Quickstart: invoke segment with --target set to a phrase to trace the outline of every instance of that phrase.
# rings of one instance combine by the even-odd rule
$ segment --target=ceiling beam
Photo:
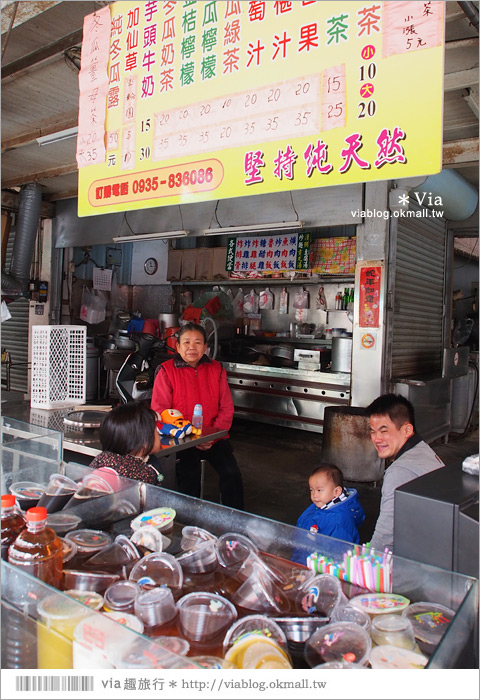
[[[478,165],[479,153],[479,138],[477,137],[443,143],[443,165],[445,167],[463,164],[463,166],[474,164],[476,162]]]
[[[1,147],[1,152],[3,153],[12,149],[29,145],[35,142],[37,138],[78,126],[78,112],[74,111],[63,117],[61,121],[51,123],[47,126],[43,126],[8,139],[2,140]]]
[[[19,175],[6,180],[2,180],[1,185],[2,189],[11,187],[20,186],[32,182],[49,179],[77,172],[77,163],[75,162],[67,165],[49,169],[43,171]]]
[[[477,85],[479,82],[479,72],[478,67],[446,74],[444,75],[444,92],[448,92]]]
[[[79,29],[42,48],[32,52],[21,58],[11,62],[2,67],[1,74],[2,81],[18,78],[40,64],[56,58],[67,49],[82,43],[83,35],[83,29]]]

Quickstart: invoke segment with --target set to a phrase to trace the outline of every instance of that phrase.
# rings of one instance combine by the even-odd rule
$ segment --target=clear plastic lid
[[[138,583],[142,589],[146,590],[155,587],[165,585],[173,589],[181,589],[183,582],[183,574],[182,567],[173,556],[166,553],[155,552],[145,556],[135,564],[130,573],[129,579]]]
[[[258,548],[248,537],[235,533],[226,533],[216,540],[217,557],[221,565],[226,568],[230,567],[239,566],[245,561],[251,552],[258,553]]]
[[[372,644],[369,634],[362,628],[354,623],[339,622],[329,624],[318,629],[307,641],[305,645],[305,657],[308,664],[312,667],[331,661],[346,661],[363,665],[368,662]]]
[[[76,589],[65,590],[65,594],[68,595],[78,602],[79,602],[94,610],[98,611],[103,607],[104,601],[103,596],[96,592],[92,591],[84,591]]]
[[[139,585],[132,581],[125,581],[121,580],[111,584],[104,592],[105,606],[112,610],[121,611],[133,611],[135,601],[141,591],[141,589]]]
[[[412,604],[401,613],[411,622],[414,634],[418,640],[427,644],[437,645],[440,641],[451,621],[455,615],[454,611],[440,604],[428,602],[420,602]]]
[[[372,648],[369,659],[372,669],[420,669],[425,667],[428,662],[427,657],[408,649],[401,648],[391,645],[380,645]]]
[[[92,554],[111,544],[112,540],[111,536],[99,530],[83,529],[67,533],[65,538],[74,542],[77,546],[77,550],[79,554]]]
[[[182,530],[182,537],[180,545],[181,549],[185,551],[191,549],[201,542],[209,540],[217,540],[217,537],[208,531],[202,528],[194,526],[185,526]]]
[[[77,545],[73,541],[62,538],[60,538],[62,543],[63,564],[65,564],[73,558],[77,552]]]
[[[13,494],[17,498],[22,500],[40,498],[45,491],[46,485],[35,482],[26,481],[22,482],[16,482],[11,484],[9,488],[11,494]]]
[[[58,512],[56,513],[48,514],[47,519],[47,523],[48,527],[52,528],[56,533],[61,535],[66,534],[76,529],[81,524],[82,520],[80,517],[66,512]]]
[[[242,618],[233,623],[227,632],[224,638],[223,647],[224,653],[232,646],[236,644],[249,635],[255,635],[261,637],[265,637],[272,640],[283,647],[287,647],[287,639],[284,633],[277,623],[267,616],[257,615],[250,615]]]
[[[369,615],[373,615],[395,613],[400,613],[409,605],[410,600],[402,595],[390,593],[370,593],[356,596],[350,599],[349,604],[354,607],[368,613]]]
[[[171,544],[171,540],[164,535],[155,527],[151,525],[145,525],[134,531],[130,538],[131,542],[136,545],[141,546],[153,552],[161,552],[166,549]]]
[[[130,524],[131,527],[134,531],[146,525],[150,525],[155,527],[161,531],[169,531],[173,526],[173,522],[177,512],[174,509],[166,507],[160,507],[145,512],[136,517]]]

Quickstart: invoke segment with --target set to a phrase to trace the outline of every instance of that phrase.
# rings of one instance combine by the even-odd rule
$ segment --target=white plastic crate
[[[31,386],[31,407],[48,409],[53,408],[60,408],[85,403],[86,397],[86,326],[47,326],[32,326],[32,363]]]

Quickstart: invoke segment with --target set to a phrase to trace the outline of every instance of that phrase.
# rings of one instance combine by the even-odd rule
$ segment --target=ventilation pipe
[[[30,183],[22,187],[20,194],[19,209],[14,243],[9,273],[2,273],[1,285],[3,293],[25,294],[27,292],[30,278],[30,270],[33,257],[40,215],[42,198],[41,187],[35,183]]]
[[[417,202],[421,206],[428,206],[440,212],[445,219],[455,221],[462,221],[473,215],[477,207],[479,196],[476,188],[455,170],[451,169],[444,169],[440,173],[424,177],[395,180],[399,193],[401,188],[409,192],[410,200]]]

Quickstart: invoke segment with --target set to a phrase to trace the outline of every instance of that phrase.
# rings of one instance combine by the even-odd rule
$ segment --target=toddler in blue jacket
[[[357,490],[344,488],[342,471],[334,464],[322,464],[313,470],[309,477],[309,486],[312,503],[298,518],[296,527],[308,530],[314,534],[321,534],[354,543],[360,543],[358,528],[365,519],[365,513],[359,501]],[[302,563],[306,562],[307,552],[295,550],[292,560]]]

